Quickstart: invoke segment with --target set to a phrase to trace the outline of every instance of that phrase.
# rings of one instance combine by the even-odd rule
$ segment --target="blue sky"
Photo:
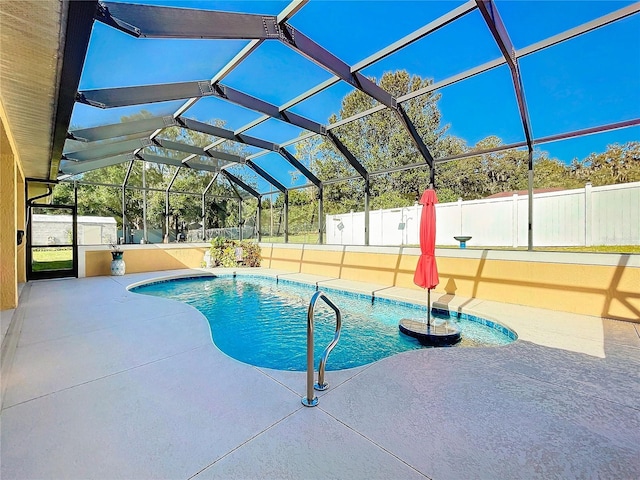
[[[534,138],[640,117],[640,13],[545,50],[519,59]],[[209,79],[245,45],[247,41],[137,39],[96,22],[79,90],[100,88]],[[435,19],[464,1],[312,1],[289,21],[292,25],[351,65]],[[439,107],[450,132],[472,145],[489,135],[498,135],[506,144],[524,139],[508,67],[503,66],[442,89]],[[439,81],[501,56],[500,52],[477,9],[445,27],[362,71],[366,75],[378,78],[385,72],[400,69]],[[267,41],[221,82],[279,106],[330,77],[329,73],[276,41]],[[613,1],[495,1],[516,50],[634,3]],[[606,144],[640,139],[640,126],[544,145],[538,147],[566,162],[606,149]],[[74,128],[119,122],[121,116],[136,113],[144,108],[155,114],[172,114],[183,102],[177,101],[144,106],[102,110],[82,105],[76,106],[72,120]],[[229,128],[238,129],[261,114],[209,97],[199,102],[184,115],[206,122],[223,117]],[[234,1],[182,2],[137,1],[150,4],[254,13],[278,14],[289,2]],[[340,100],[352,88],[341,82],[318,96],[293,107],[292,111],[323,123],[340,108]],[[271,119],[246,133],[279,143],[298,136],[300,129]]]

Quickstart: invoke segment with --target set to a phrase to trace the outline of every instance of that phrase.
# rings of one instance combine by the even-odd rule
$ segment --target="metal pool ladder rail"
[[[339,340],[342,322],[340,310],[332,303],[322,291],[316,291],[312,297],[308,308],[307,325],[307,395],[301,399],[302,404],[308,407],[312,407],[318,405],[318,399],[314,394],[314,388],[319,391],[327,389],[328,385],[324,380],[325,369],[328,356]],[[336,328],[334,338],[324,351],[319,365],[318,374],[318,382],[314,384],[314,367],[313,362],[314,358],[314,311],[316,303],[320,297],[329,307],[333,309],[336,315]]]

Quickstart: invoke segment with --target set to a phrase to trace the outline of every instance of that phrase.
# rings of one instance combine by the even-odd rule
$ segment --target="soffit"
[[[34,0],[36,1],[0,1],[0,96],[5,124],[26,177],[49,179],[55,111],[57,106],[59,68],[64,37],[62,30],[68,6],[67,2]]]

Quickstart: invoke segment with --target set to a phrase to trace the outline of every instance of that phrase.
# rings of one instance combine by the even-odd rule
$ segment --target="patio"
[[[62,478],[351,478],[640,478],[640,325],[495,302],[459,298],[448,306],[498,320],[518,331],[519,341],[503,348],[429,349],[401,354],[364,367],[326,374],[331,388],[320,395],[319,407],[308,409],[299,403],[305,389],[305,374],[257,368],[227,357],[213,345],[206,320],[194,309],[178,302],[128,293],[126,286],[138,281],[173,274],[193,274],[197,269],[106,277],[38,281],[25,284],[8,333],[18,342],[9,375],[3,376],[1,477],[5,479]],[[321,278],[326,283],[367,291],[370,285]],[[389,288],[388,296],[415,299],[420,292]],[[309,275],[289,274],[304,282],[319,280]],[[3,328],[9,323],[7,310],[1,312]],[[263,268],[265,274],[281,273]]]

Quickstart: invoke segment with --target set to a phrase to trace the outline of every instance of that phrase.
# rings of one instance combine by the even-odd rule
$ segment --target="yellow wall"
[[[126,266],[126,273],[136,273],[169,270],[185,268],[197,268],[201,266],[207,247],[177,247],[154,245],[145,245],[129,249],[124,245],[124,259]],[[110,275],[111,255],[110,250],[91,250],[87,249],[84,253],[85,257],[85,277],[93,276]]]
[[[17,228],[18,229],[25,231],[22,244],[17,247],[17,283],[26,283],[26,243],[27,245],[26,232],[25,207],[26,203],[25,198],[25,178],[20,169],[18,169],[17,174],[16,208]]]
[[[557,252],[513,252],[479,251],[461,256],[454,250],[436,256],[440,279],[436,292],[610,318],[640,322],[640,255],[563,253]],[[262,246],[263,266],[289,271],[321,275],[344,279],[417,289],[413,282],[413,276],[418,257],[417,249],[381,248],[382,253],[376,252],[376,248],[352,247],[280,246],[275,244]]]
[[[436,290],[452,294],[597,316],[640,322],[640,267],[626,267],[622,265],[597,265],[566,263],[532,262],[478,259],[441,258],[438,262],[441,283]]]
[[[18,226],[17,204],[18,194],[18,180],[21,176],[18,160],[15,156],[6,131],[4,122],[0,122],[0,310],[16,308],[18,300],[18,271],[16,233]]]
[[[301,270],[302,257],[303,252],[301,248],[275,248],[275,247],[269,250],[269,267],[272,268],[298,272]],[[263,251],[263,259],[267,258]]]
[[[301,273],[311,274],[339,278],[341,275],[341,267],[344,253],[341,251],[328,251],[310,250],[308,249],[303,251],[301,267]]]

